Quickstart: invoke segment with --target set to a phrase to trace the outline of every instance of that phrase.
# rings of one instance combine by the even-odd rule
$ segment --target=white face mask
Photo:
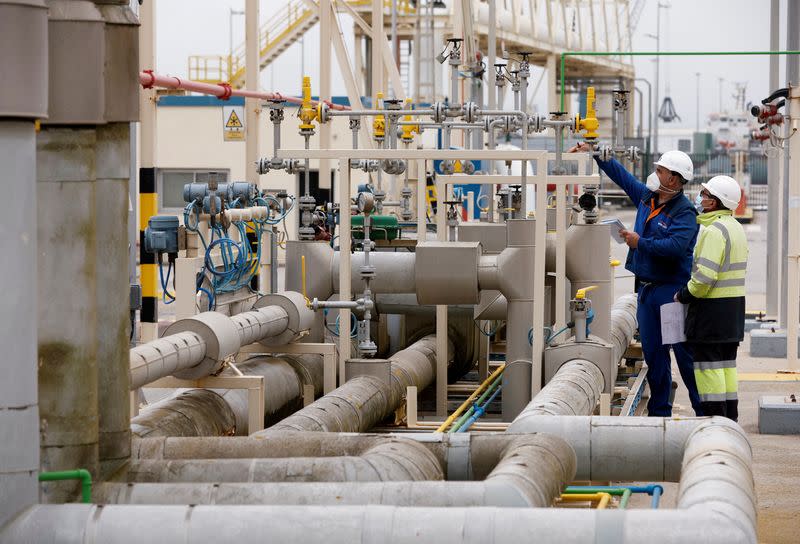
[[[646,182],[646,186],[650,191],[655,192],[661,187],[660,181],[656,173],[654,172],[647,177]]]
[[[704,213],[704,209],[702,204],[703,198],[701,194],[697,194],[694,204],[697,211],[697,212],[701,214]]]

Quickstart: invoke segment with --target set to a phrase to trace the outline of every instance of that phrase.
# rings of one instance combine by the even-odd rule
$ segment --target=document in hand
[[[685,331],[684,327],[686,314],[687,306],[678,302],[674,302],[665,304],[660,307],[662,344],[666,345],[680,343],[686,341]]]
[[[616,242],[622,244],[626,241],[619,234],[620,229],[628,230],[626,226],[617,218],[608,218],[599,222],[602,224],[606,224],[610,226],[610,231],[612,236]]]

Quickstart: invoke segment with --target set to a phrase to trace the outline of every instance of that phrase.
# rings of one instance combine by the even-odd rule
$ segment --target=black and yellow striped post
[[[142,301],[140,315],[142,341],[146,342],[158,338],[158,300],[159,296],[157,275],[158,273],[156,255],[145,251],[144,232],[151,217],[156,215],[158,210],[155,174],[155,167],[142,167],[139,172],[139,237],[140,277],[142,292]]]

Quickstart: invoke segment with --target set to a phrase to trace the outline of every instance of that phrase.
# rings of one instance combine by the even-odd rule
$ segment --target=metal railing
[[[316,23],[318,16],[317,10],[309,8],[304,0],[292,0],[270,16],[267,22],[259,28],[259,66],[262,67],[269,62],[268,57],[281,46],[287,47],[299,39],[306,29]],[[216,83],[227,82],[237,89],[244,84],[246,45],[242,43],[228,55],[191,55],[188,60],[188,78],[205,83]],[[399,0],[397,4],[398,14],[409,15],[416,12],[409,0]],[[352,0],[347,3],[353,7],[371,6],[371,0]],[[391,9],[391,0],[384,0],[384,7]]]

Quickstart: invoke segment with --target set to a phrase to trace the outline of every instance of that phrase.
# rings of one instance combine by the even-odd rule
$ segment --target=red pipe
[[[146,70],[139,73],[140,84],[146,89],[157,87],[173,89],[181,89],[193,92],[214,96],[223,100],[227,100],[232,96],[237,96],[268,100],[280,100],[295,104],[302,104],[302,99],[298,97],[285,96],[280,93],[265,93],[234,89],[228,83],[211,84],[181,79],[176,77],[154,74],[152,70]],[[332,103],[328,100],[323,100],[331,109],[343,111],[352,109],[350,107]],[[319,101],[312,101],[313,106]]]

